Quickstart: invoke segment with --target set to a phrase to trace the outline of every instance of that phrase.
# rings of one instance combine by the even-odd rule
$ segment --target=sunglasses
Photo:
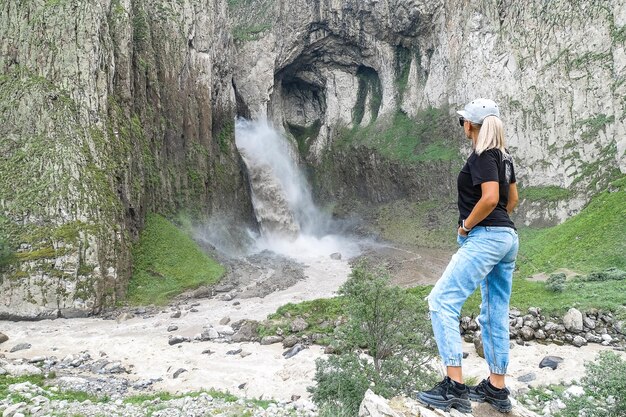
[[[464,125],[465,120],[464,117],[459,117],[459,123],[462,128]]]

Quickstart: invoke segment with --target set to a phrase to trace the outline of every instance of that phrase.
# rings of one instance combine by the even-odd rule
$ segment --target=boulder
[[[263,345],[269,345],[282,342],[284,337],[275,335],[269,335],[271,336],[266,336],[262,338],[260,344]]]
[[[484,349],[482,341],[481,332],[476,332],[473,339],[473,343],[477,354],[482,358],[485,358],[484,351]]]
[[[238,330],[231,338],[232,342],[237,342],[252,341],[258,339],[258,322],[254,321],[246,321],[243,323],[241,323]]]
[[[293,335],[288,335],[283,341],[283,347],[286,348],[290,348],[294,346],[299,342],[299,340],[297,336]]]
[[[11,348],[10,351],[11,353],[18,352],[16,351],[26,350],[31,348],[31,344],[27,343],[20,343]]]
[[[575,308],[570,308],[563,318],[563,324],[565,328],[569,331],[575,333],[580,333],[583,329],[583,316],[581,312]]]
[[[520,334],[523,340],[527,341],[531,340],[535,337],[535,333],[533,329],[529,326],[525,326],[520,330]]]
[[[559,363],[563,362],[563,358],[555,356],[547,356],[542,359],[542,360],[539,365],[539,368],[550,367],[548,368],[554,369],[553,370],[557,368]]]
[[[574,337],[571,343],[575,346],[578,347],[580,347],[587,344],[587,340],[583,337],[578,335]]]
[[[9,341],[9,337],[6,335],[0,332],[0,344],[1,344],[7,341],[8,339]]]
[[[358,417],[401,417],[402,415],[394,411],[386,400],[382,397],[375,394],[369,389],[368,389],[362,402],[359,409]]]
[[[297,317],[291,324],[290,329],[291,327],[291,331],[295,333],[303,331],[307,329],[308,327],[308,323],[302,318],[301,317]]]

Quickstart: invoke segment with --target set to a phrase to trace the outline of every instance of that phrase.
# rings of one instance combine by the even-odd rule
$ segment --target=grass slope
[[[151,214],[147,216],[145,227],[141,234],[138,242],[133,248],[134,271],[128,289],[128,302],[137,305],[144,305],[151,304],[162,305],[167,303],[169,299],[187,289],[217,282],[225,274],[225,269],[216,261],[205,254],[188,235],[166,219],[156,214]]]
[[[577,215],[554,227],[541,230],[523,230],[520,242],[520,254],[518,262],[520,276],[526,277],[538,272],[552,272],[559,268],[567,268],[583,273],[610,267],[626,269],[626,176],[610,184],[611,193],[607,190],[596,195],[586,207]]]

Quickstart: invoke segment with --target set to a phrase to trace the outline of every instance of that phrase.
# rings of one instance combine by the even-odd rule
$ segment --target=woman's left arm
[[[465,226],[468,230],[472,228],[488,216],[494,209],[497,205],[499,200],[499,183],[496,181],[489,181],[487,182],[481,183],[482,196],[476,204],[469,215],[465,220]],[[459,226],[459,233],[463,236],[468,234]]]

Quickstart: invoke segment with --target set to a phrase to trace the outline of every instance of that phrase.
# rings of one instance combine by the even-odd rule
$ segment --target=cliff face
[[[371,158],[366,151],[336,153],[336,144],[350,137],[352,150],[364,146],[384,154],[387,144],[375,141],[372,126],[394,120],[399,111],[418,121],[431,107],[447,113],[454,124],[454,111],[475,97],[492,97],[501,105],[509,146],[517,162],[519,184],[530,191],[552,193],[550,205],[525,199],[520,206],[522,218],[526,223],[555,223],[577,212],[594,192],[607,183],[605,179],[626,173],[626,46],[626,10],[620,0],[528,2],[497,0],[432,2],[416,0],[359,1],[254,0],[234,3],[233,16],[237,41],[235,80],[241,112],[269,118],[300,142],[302,154],[317,170],[324,193],[340,197],[355,184],[353,177],[332,167],[359,164],[366,178],[387,175],[391,158]],[[414,148],[396,158],[408,169],[390,180],[411,185],[402,179],[411,177],[411,170],[438,171],[433,177],[436,191],[440,188],[439,176],[454,178],[460,157],[469,151],[459,132],[437,141],[432,131],[422,131],[427,140],[416,140]],[[389,201],[397,196],[383,187],[382,195],[370,192],[351,194],[373,201]],[[460,152],[459,157],[423,151],[432,146]],[[323,163],[330,157],[332,164]]]
[[[230,49],[232,44],[224,0],[184,0],[173,2],[154,0],[103,0],[86,2],[74,0],[42,0],[29,2],[3,2],[0,9],[0,139],[0,222],[3,250],[0,265],[0,317],[33,318],[80,315],[96,311],[123,296],[131,271],[130,246],[149,210],[170,214],[184,209],[199,217],[220,213],[246,221],[251,217],[250,199],[239,156],[233,142],[235,99],[231,81]]]

